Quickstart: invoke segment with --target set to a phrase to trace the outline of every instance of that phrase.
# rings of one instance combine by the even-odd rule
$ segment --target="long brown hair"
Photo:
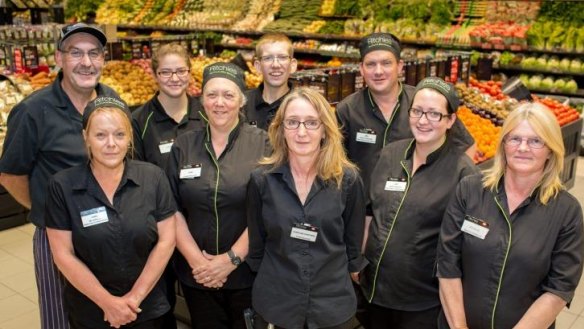
[[[259,164],[266,165],[270,165],[274,167],[280,166],[288,162],[289,150],[285,139],[283,123],[286,111],[290,103],[296,99],[303,99],[310,103],[317,112],[325,130],[325,137],[321,143],[319,154],[316,161],[317,176],[324,181],[334,180],[339,188],[342,182],[344,169],[348,169],[356,171],[356,166],[347,159],[342,143],[343,137],[339,129],[338,122],[333,110],[323,96],[318,92],[312,89],[304,87],[300,87],[295,89],[285,97],[276,114],[268,130],[269,139],[273,149],[272,155],[261,160]]]

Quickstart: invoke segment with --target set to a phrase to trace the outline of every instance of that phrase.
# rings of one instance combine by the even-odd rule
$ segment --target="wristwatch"
[[[238,266],[242,263],[242,262],[241,258],[234,253],[233,250],[229,250],[227,253],[230,259],[231,263],[237,267]]]

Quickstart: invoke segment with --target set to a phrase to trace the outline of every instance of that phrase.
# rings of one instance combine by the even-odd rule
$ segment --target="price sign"
[[[38,68],[39,59],[38,58],[38,51],[36,46],[28,46],[24,47],[24,66],[28,69],[34,69]]]

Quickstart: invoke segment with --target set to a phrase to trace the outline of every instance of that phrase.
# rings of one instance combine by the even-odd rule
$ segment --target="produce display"
[[[320,10],[320,0],[282,0],[278,19],[266,25],[263,30],[267,32],[289,32],[302,33],[305,26],[310,25],[312,21],[319,20],[318,14]]]
[[[573,108],[569,105],[562,103],[556,99],[549,97],[540,98],[534,95],[534,100],[547,106],[554,114],[559,122],[560,126],[563,126],[580,118],[580,115],[577,110]]]
[[[250,0],[248,10],[244,18],[236,23],[232,28],[239,31],[244,30],[257,30],[261,31],[267,24],[274,20],[274,16],[279,11],[281,0]]]
[[[482,117],[465,106],[460,106],[457,112],[457,116],[463,123],[477,144],[477,151],[473,158],[474,163],[479,163],[491,158],[495,155],[496,145],[501,128],[493,124],[491,120]]]
[[[144,70],[143,65],[121,61],[108,61],[103,70],[102,76],[100,81],[114,89],[129,106],[135,106],[143,104],[153,96],[157,88],[154,78]]]
[[[573,79],[568,77],[556,77],[539,75],[535,75],[521,74],[519,77],[522,82],[528,89],[536,91],[563,93],[574,94],[578,92],[578,86],[577,82]]]
[[[4,142],[6,132],[6,128],[7,120],[9,113],[15,105],[21,101],[25,96],[32,92],[32,88],[30,86],[26,87],[28,83],[24,80],[20,80],[20,78],[14,77],[14,80],[21,86],[25,92],[24,94],[18,87],[17,88],[11,80],[6,80],[0,81],[0,156],[2,153],[2,146]]]
[[[470,45],[474,47],[480,47],[486,49],[506,49],[521,50],[527,48],[527,32],[530,26],[525,24],[519,24],[504,22],[497,22],[495,23],[485,23],[477,26],[469,32],[470,40]]]
[[[494,125],[501,126],[508,115],[517,102],[517,101],[506,96],[501,93],[500,84],[493,81],[480,82],[471,77],[468,87],[462,84],[457,85],[458,94],[461,99],[461,103],[478,115],[486,119],[491,121]]]

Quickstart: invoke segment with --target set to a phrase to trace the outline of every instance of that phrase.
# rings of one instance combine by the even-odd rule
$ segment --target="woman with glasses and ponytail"
[[[454,86],[438,78],[432,77],[423,80],[417,85],[409,111],[409,125],[414,137],[391,143],[381,151],[380,157],[370,177],[371,184],[369,194],[373,217],[365,247],[365,256],[369,263],[360,276],[361,287],[368,304],[370,324],[367,328],[391,328],[395,329],[418,328],[436,328],[440,305],[437,280],[433,273],[437,243],[443,215],[448,201],[461,178],[478,172],[471,159],[455,146],[448,132],[455,122],[459,100]]]
[[[274,153],[260,162],[263,166],[253,171],[248,188],[247,215],[250,245],[247,263],[257,274],[252,291],[252,301],[256,314],[254,324],[255,328],[324,328],[337,329],[354,328],[353,319],[356,309],[356,299],[351,280],[365,265],[360,252],[364,228],[365,206],[363,186],[355,166],[347,160],[342,144],[342,138],[334,112],[324,97],[314,90],[302,87],[294,90],[285,97],[269,128],[268,133]]]
[[[535,103],[525,103],[514,109],[506,119],[499,138],[493,166],[481,176],[467,177],[460,182],[446,211],[441,230],[437,256],[437,267],[443,311],[439,320],[439,328],[470,328],[474,329],[509,328],[522,328],[539,329],[554,328],[555,319],[563,308],[570,303],[581,277],[584,248],[583,237],[583,217],[580,202],[567,192],[561,184],[560,174],[564,166],[564,144],[560,127],[553,113],[543,105]]]

